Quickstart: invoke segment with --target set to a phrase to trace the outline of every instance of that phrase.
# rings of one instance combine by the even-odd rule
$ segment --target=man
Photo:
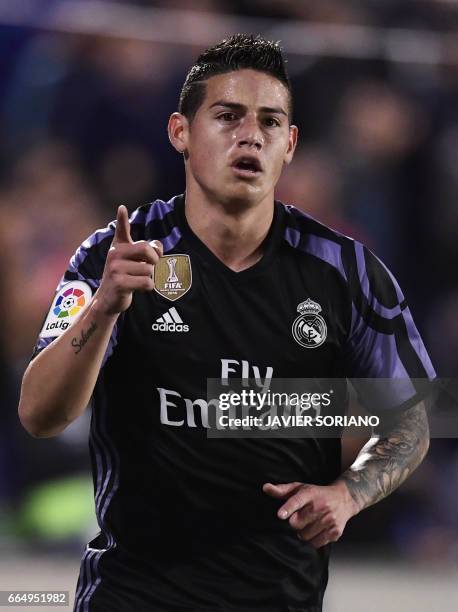
[[[33,436],[55,436],[80,415],[93,396],[90,444],[99,535],[85,548],[77,589],[75,611],[217,610],[321,611],[330,544],[339,538],[348,520],[398,487],[423,459],[428,447],[428,422],[413,377],[432,378],[435,374],[396,281],[369,250],[294,209],[274,201],[274,189],[284,164],[292,162],[298,131],[291,123],[292,104],[290,86],[279,46],[258,37],[237,35],[206,51],[189,72],[180,97],[179,112],[173,113],[168,126],[171,143],[185,157],[186,193],[167,202],[160,201],[138,208],[128,220],[126,208],[119,206],[116,222],[96,232],[78,248],[61,282],[24,377],[19,412],[23,425]],[[341,475],[340,439],[246,438],[216,439],[207,436],[212,405],[206,401],[208,379],[253,378],[402,378],[403,389],[378,409],[390,412],[393,425],[388,435],[370,440],[354,464]]]

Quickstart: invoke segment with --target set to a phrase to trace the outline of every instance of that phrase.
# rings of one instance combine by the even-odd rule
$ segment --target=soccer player
[[[274,190],[284,165],[292,161],[298,134],[292,118],[291,90],[280,47],[259,37],[237,35],[204,52],[188,74],[180,96],[179,111],[171,115],[168,128],[171,143],[185,160],[186,193],[139,207],[128,220],[126,207],[119,206],[116,221],[91,235],[75,253],[61,281],[23,379],[19,413],[23,426],[35,437],[55,436],[82,414],[92,397],[90,448],[99,533],[85,548],[76,592],[76,612],[209,611],[315,612],[322,609],[330,545],[340,537],[349,519],[395,490],[424,458],[428,447],[428,424],[417,378],[432,379],[435,374],[398,284],[382,263],[367,248],[274,199]],[[371,439],[352,465],[342,473],[340,438],[214,438],[207,436],[213,409],[207,398],[207,379],[254,379],[262,383],[274,378],[401,378],[405,384],[394,394],[376,402],[378,411],[390,413],[390,431]]]

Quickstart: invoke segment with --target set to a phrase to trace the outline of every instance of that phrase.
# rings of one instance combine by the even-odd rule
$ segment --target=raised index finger
[[[123,205],[119,205],[117,212],[116,225],[115,232],[112,244],[127,243],[133,243],[130,232],[130,227],[127,208]]]

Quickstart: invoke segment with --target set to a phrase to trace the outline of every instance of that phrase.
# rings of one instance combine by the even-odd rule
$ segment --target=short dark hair
[[[269,41],[258,35],[236,34],[216,45],[207,49],[199,56],[197,61],[191,68],[188,73],[179,98],[178,111],[192,121],[197,111],[205,99],[206,91],[205,81],[213,76],[243,69],[251,69],[266,73],[276,78],[285,85],[289,93],[289,116],[292,116],[292,97],[291,84],[286,69],[286,60],[278,43]]]

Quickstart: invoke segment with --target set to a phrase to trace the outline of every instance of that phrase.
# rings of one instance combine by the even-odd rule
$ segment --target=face
[[[237,203],[253,205],[267,198],[273,198],[274,189],[284,165],[291,162],[297,140],[297,127],[289,125],[288,114],[289,91],[279,80],[264,73],[252,70],[240,70],[212,77],[206,83],[206,95],[190,126],[186,118],[178,113],[173,114],[169,123],[169,135],[172,143],[180,152],[185,153],[188,186],[193,183],[211,200],[216,200],[224,204]]]

